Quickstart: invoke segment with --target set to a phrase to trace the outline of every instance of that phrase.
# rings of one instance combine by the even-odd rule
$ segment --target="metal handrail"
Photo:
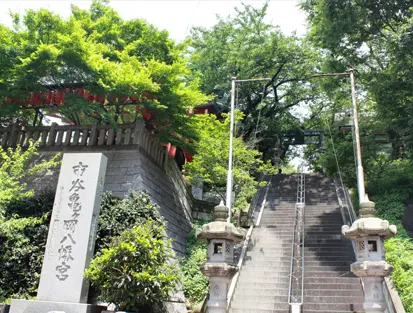
[[[303,172],[303,168],[302,166],[299,174],[298,172],[297,196],[297,200],[295,204],[294,215],[293,240],[292,242],[291,251],[290,277],[288,297],[288,302],[292,309],[292,313],[300,312],[304,297],[304,258],[305,222],[304,218],[305,200],[305,175]],[[297,296],[293,294],[293,277],[296,281],[297,285],[302,292]],[[299,270],[300,274],[294,271],[294,261],[298,262],[296,270]],[[301,279],[301,284],[297,281]]]
[[[248,208],[248,218],[254,219],[254,213],[259,199],[261,194],[262,190],[259,190],[254,197],[251,202]],[[259,184],[265,179],[267,175],[263,173],[261,173],[259,179]]]
[[[339,204],[342,211],[343,222],[346,224],[350,226],[357,218],[352,202],[352,201],[347,188],[345,188],[341,180],[337,183],[337,179],[333,179]],[[346,209],[348,218],[347,219],[343,211],[344,207]]]

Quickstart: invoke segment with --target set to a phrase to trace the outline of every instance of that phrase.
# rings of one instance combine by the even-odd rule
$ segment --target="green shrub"
[[[159,225],[164,224],[164,221],[159,212],[159,206],[151,201],[148,194],[142,191],[139,192],[131,191],[129,197],[123,198],[115,196],[110,192],[105,192],[102,198],[101,209],[99,217],[99,223],[95,247],[95,251],[99,251],[103,248],[106,247],[113,237],[118,236],[124,231],[133,227],[137,222],[150,219],[155,223]]]
[[[165,226],[149,220],[124,231],[119,237],[113,238],[108,248],[103,250],[97,257],[93,259],[89,268],[86,272],[86,276],[90,278],[93,285],[97,285],[101,293],[101,297],[107,301],[115,304],[118,309],[140,312],[151,312],[155,309],[160,309],[163,300],[167,298],[177,285],[178,278],[177,269],[169,262],[172,256],[171,241],[165,237]]]
[[[392,275],[392,278],[395,284],[400,297],[407,313],[413,313],[413,243],[406,231],[401,222],[407,197],[405,192],[395,192],[373,197],[378,209],[376,214],[381,218],[388,220],[391,224],[395,224],[398,228],[398,232],[396,236],[385,241],[386,259],[394,268]]]
[[[413,313],[413,244],[411,239],[398,236],[389,239],[385,241],[386,259],[395,268],[392,274],[392,278],[397,288],[400,297],[405,308],[406,313]]]
[[[6,302],[12,298],[30,299],[36,296],[46,244],[54,198],[54,192],[44,194],[12,201],[4,208],[4,219],[0,224],[0,302]],[[130,196],[122,199],[106,191],[103,195],[95,248],[95,254],[107,247],[112,238],[118,236],[127,229],[131,229],[138,222],[151,218],[158,226],[164,223],[159,213],[157,206],[151,202],[148,195],[143,192],[131,192]],[[99,290],[91,288],[90,296],[98,296]]]
[[[6,218],[0,224],[0,303],[6,302],[11,298],[31,298],[36,295],[43,259],[46,244],[52,206],[53,206],[54,195],[51,193],[11,202],[5,209],[5,214]]]
[[[207,258],[207,243],[202,240],[197,240],[196,235],[196,230],[207,222],[199,221],[194,224],[193,229],[188,237],[188,243],[187,256],[181,260],[182,286],[186,299],[189,300],[192,305],[199,303],[205,298],[208,293],[208,288],[209,284],[208,279],[204,276],[200,270],[200,266],[206,262]]]

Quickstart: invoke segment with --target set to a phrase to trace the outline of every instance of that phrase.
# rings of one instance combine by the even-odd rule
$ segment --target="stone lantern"
[[[205,276],[209,277],[210,289],[210,296],[207,304],[209,313],[225,313],[227,305],[227,295],[229,286],[231,279],[238,270],[233,258],[234,250],[234,243],[239,242],[243,239],[245,231],[241,229],[237,229],[233,224],[227,222],[228,214],[228,209],[221,201],[220,205],[216,206],[213,213],[214,221],[203,226],[197,233],[197,237],[208,240],[207,263],[200,268]]]
[[[358,277],[362,278],[364,286],[365,301],[363,305],[365,311],[372,313],[380,313],[386,310],[382,285],[384,278],[390,274],[392,270],[392,266],[385,261],[384,239],[392,237],[396,234],[397,230],[396,225],[389,225],[388,221],[375,217],[375,203],[368,201],[360,204],[360,218],[353,223],[351,227],[346,225],[342,226],[342,233],[348,239],[355,240],[356,246],[356,262],[351,265],[351,271]]]

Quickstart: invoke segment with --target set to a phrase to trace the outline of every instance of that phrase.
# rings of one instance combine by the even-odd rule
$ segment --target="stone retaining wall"
[[[166,155],[164,164],[164,168],[157,164],[151,156],[139,146],[116,147],[76,147],[76,149],[62,149],[61,153],[91,152],[102,152],[108,159],[108,167],[106,173],[104,191],[112,191],[115,195],[123,197],[128,195],[130,190],[146,190],[149,194],[152,200],[160,206],[160,213],[167,220],[168,224],[167,230],[168,236],[174,240],[172,245],[174,250],[178,257],[185,255],[187,237],[191,229],[192,215],[192,196],[189,191],[173,158]],[[59,169],[55,169],[41,176],[37,177],[29,184],[29,188],[33,188],[38,193],[48,190],[55,191],[59,173]],[[40,150],[40,156],[39,160],[49,158],[57,153],[56,149],[50,149],[44,148]]]

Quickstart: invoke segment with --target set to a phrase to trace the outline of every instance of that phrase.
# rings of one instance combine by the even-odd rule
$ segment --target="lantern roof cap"
[[[368,217],[366,218],[361,218],[355,221],[350,227],[345,224],[342,228],[342,234],[348,239],[353,240],[364,237],[371,236],[379,236],[385,238],[389,238],[394,236],[397,232],[397,228],[395,225],[391,225],[387,220],[383,220],[379,218],[375,217]]]
[[[228,209],[222,202],[214,208],[214,221],[210,223],[203,225],[201,229],[197,233],[197,237],[200,238],[209,240],[214,239],[221,239],[230,240],[234,242],[240,242],[245,235],[245,230],[239,229],[231,223],[227,222],[228,214]]]

